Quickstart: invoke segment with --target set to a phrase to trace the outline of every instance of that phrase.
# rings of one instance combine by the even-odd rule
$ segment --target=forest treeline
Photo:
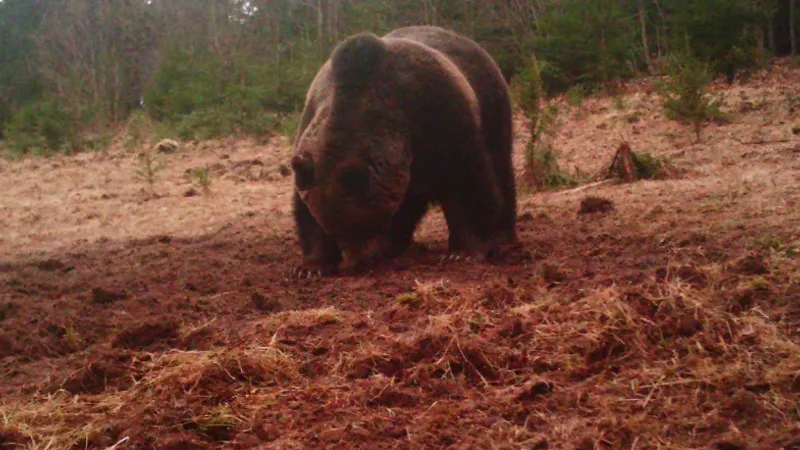
[[[480,42],[493,54],[510,80],[530,63],[531,55],[546,63],[542,78],[550,94],[580,83],[590,89],[643,73],[660,73],[666,55],[689,49],[697,58],[710,63],[715,72],[730,79],[777,56],[797,55],[797,0],[0,0],[0,137],[16,152],[74,151],[105,145],[112,129],[132,119],[145,117],[181,139],[198,139],[235,134],[291,133],[310,81],[336,42],[351,34],[365,30],[381,34],[401,25],[434,24],[460,31]]]

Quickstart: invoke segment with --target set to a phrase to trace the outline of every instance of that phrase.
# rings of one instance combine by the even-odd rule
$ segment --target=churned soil
[[[564,170],[593,174],[608,166],[623,137],[634,152],[647,152],[681,169],[672,177],[628,183],[612,182],[557,192],[535,193],[519,188],[519,246],[492,263],[438,262],[446,247],[447,228],[439,209],[431,212],[417,234],[417,243],[407,254],[359,276],[292,281],[287,274],[300,257],[291,218],[290,145],[278,137],[266,144],[240,139],[184,144],[172,154],[155,154],[163,165],[152,184],[133,178],[142,160],[118,147],[105,153],[0,162],[0,447],[76,449],[356,448],[697,449],[800,449],[800,141],[791,131],[800,120],[800,69],[780,64],[744,83],[716,86],[729,118],[706,126],[698,143],[690,126],[664,119],[647,82],[628,86],[613,96],[588,97],[579,108],[563,109],[561,131],[555,142]],[[526,136],[519,117],[516,165],[522,171]],[[211,185],[200,185],[192,172],[207,167]]]

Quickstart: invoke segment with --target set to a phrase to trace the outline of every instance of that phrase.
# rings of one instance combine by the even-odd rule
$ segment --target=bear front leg
[[[472,157],[463,158],[460,162],[464,175],[456,175],[449,178],[443,188],[441,203],[449,231],[449,254],[442,259],[461,260],[483,262],[497,253],[501,234],[505,231],[501,223],[503,202],[501,190],[487,160],[480,157],[478,151],[466,153]]]
[[[490,219],[494,212],[490,209],[484,211],[476,205],[468,206],[459,201],[443,202],[442,206],[449,231],[448,248],[449,254],[443,256],[439,261],[456,261],[485,262],[496,250],[496,239],[492,239],[492,229],[488,226],[489,220],[482,214],[487,214]]]
[[[338,265],[342,260],[342,254],[335,240],[322,229],[311,214],[308,208],[302,200],[297,192],[294,192],[294,216],[298,235],[303,255],[303,262],[292,270],[294,276],[300,278],[322,277],[335,273]]]
[[[513,164],[510,152],[511,145],[509,142],[507,151],[493,153],[493,165],[495,174],[502,196],[502,207],[499,217],[499,230],[497,238],[500,245],[513,245],[518,243],[517,228],[517,203]]]

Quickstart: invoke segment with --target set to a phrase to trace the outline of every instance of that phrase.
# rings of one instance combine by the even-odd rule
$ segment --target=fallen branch
[[[800,143],[800,139],[781,139],[761,141],[743,141],[733,138],[737,142],[743,145],[764,145],[780,143],[790,143],[795,142]]]
[[[128,435],[120,440],[115,444],[112,446],[107,448],[107,450],[116,450],[120,446],[126,443],[130,440],[130,437]]]
[[[588,184],[572,189],[564,191],[561,191],[562,194],[573,193],[582,191],[594,187],[613,182],[613,180],[611,179],[606,179],[606,180],[595,182]]]

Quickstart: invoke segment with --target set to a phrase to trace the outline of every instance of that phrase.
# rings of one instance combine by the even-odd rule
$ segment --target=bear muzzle
[[[339,266],[339,271],[347,273],[353,273],[360,272],[367,269],[371,264],[376,262],[384,255],[384,248],[382,236],[377,236],[364,241],[350,245],[344,242],[340,244],[342,253],[343,260]]]

